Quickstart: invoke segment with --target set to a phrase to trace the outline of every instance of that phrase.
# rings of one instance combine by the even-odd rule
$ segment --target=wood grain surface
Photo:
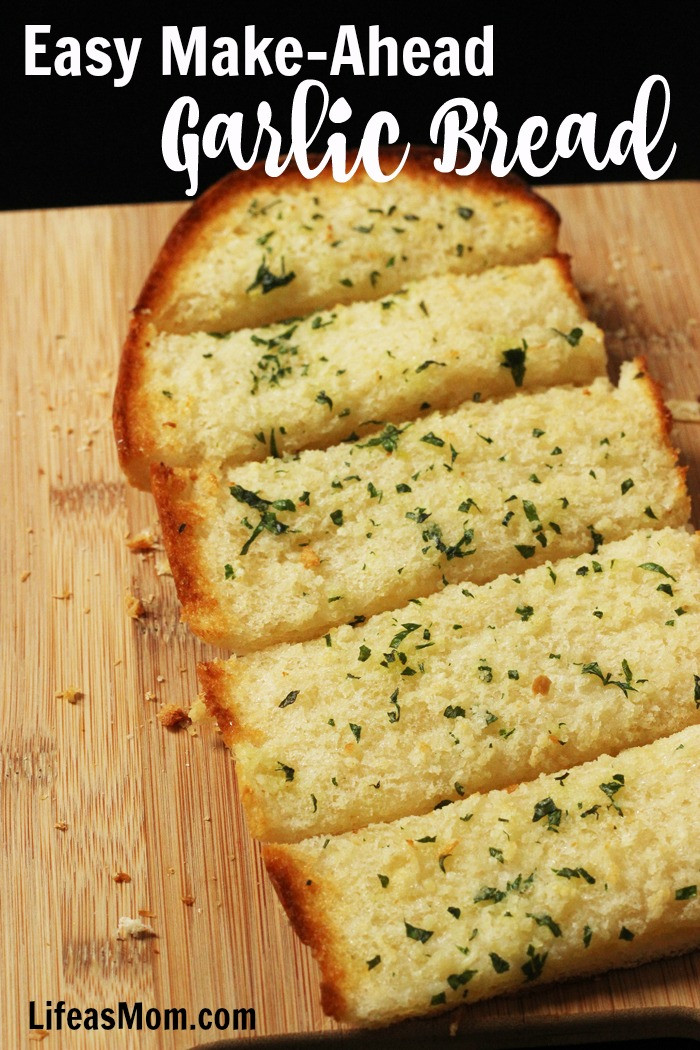
[[[195,662],[216,655],[180,625],[176,595],[161,552],[132,553],[124,538],[156,523],[152,499],[127,487],[118,469],[111,429],[111,398],[129,310],[158,248],[183,207],[151,205],[0,215],[3,296],[0,314],[0,414],[2,617],[2,847],[0,860],[2,992],[2,1046],[119,1048],[133,1046],[175,1050],[215,1040],[217,1031],[133,1032],[30,1032],[29,1001],[37,1002],[39,1024],[46,1000],[78,1007],[116,1007],[120,1000],[155,1008],[186,1007],[191,1022],[201,1008],[255,1008],[257,1036],[337,1029],[320,1011],[316,965],[291,932],[240,816],[232,759],[213,732],[163,729],[155,715],[165,701],[188,706],[196,694]],[[544,193],[563,213],[563,248],[573,253],[575,274],[593,316],[606,330],[613,374],[619,361],[643,351],[670,398],[698,400],[700,385],[700,184],[667,183],[548,188]],[[639,1028],[700,1036],[700,953],[541,990],[532,995],[477,1004],[439,1024],[457,1023],[464,1044],[489,1038],[489,1045],[523,1045],[529,1040],[598,1038]],[[696,525],[700,525],[700,423],[678,425],[675,433],[689,470]],[[158,936],[124,942],[115,937],[119,916],[142,917]],[[147,615],[134,621],[125,612],[125,592],[141,597]],[[75,704],[58,695],[72,688],[81,693]]]

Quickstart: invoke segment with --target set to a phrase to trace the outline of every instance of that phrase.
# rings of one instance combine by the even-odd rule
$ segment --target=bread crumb
[[[533,680],[532,687],[533,694],[546,696],[548,693],[552,683],[550,679],[545,675],[539,675]]]
[[[29,1041],[34,1041],[38,1042],[42,1041],[50,1035],[49,1031],[45,1030],[35,1030],[30,1033],[28,1037]]]
[[[166,728],[173,729],[180,727],[190,720],[187,711],[179,705],[174,703],[170,703],[163,706],[163,708],[157,713],[157,717],[160,724]]]
[[[112,873],[112,879],[117,883],[131,883],[131,876],[127,873],[123,871],[119,870]]]
[[[181,898],[182,903],[190,907],[195,903],[195,897],[190,895],[183,895]]]
[[[144,695],[144,699],[147,701],[156,701],[157,697],[156,694],[149,690],[147,690]]]
[[[63,690],[55,693],[55,697],[58,699],[64,699],[73,705],[85,696],[81,690],[74,686],[70,686]]]
[[[151,910],[147,908],[138,909],[138,915],[143,918],[143,917],[154,918],[156,914]]]
[[[21,573],[20,578],[20,582],[24,582],[29,578],[31,574],[31,570],[26,570]]]
[[[69,590],[65,590],[62,594],[55,594],[51,596],[57,600],[68,600],[72,598],[72,594]]]
[[[162,674],[158,674],[156,679],[158,683],[163,683],[167,680],[165,678]]]
[[[189,711],[189,717],[191,721],[196,724],[200,724],[211,725],[215,724],[215,720],[209,712],[204,701],[204,692],[199,692],[195,701],[192,704]]]
[[[128,592],[126,592],[125,599],[125,607],[128,616],[133,619],[137,619],[144,615],[146,611],[140,599]]]
[[[54,826],[56,830],[63,831],[67,830],[69,825],[66,821],[63,820],[55,822]]]
[[[167,556],[164,552],[158,551],[157,550],[155,558],[155,570],[157,576],[172,576],[172,573]]]
[[[129,937],[136,939],[142,939],[150,937],[156,937],[157,935],[151,926],[127,916],[120,916],[116,933],[116,939],[125,940]]]
[[[317,568],[321,563],[318,554],[311,547],[304,547],[301,552],[301,561],[305,568]]]
[[[669,410],[675,422],[700,422],[700,402],[689,400],[679,400],[669,399],[666,403]]]
[[[126,544],[129,549],[134,552],[144,552],[152,550],[157,540],[153,531],[149,529],[145,529],[126,539]]]

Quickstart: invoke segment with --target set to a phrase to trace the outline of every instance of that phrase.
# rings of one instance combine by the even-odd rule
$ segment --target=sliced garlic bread
[[[700,946],[700,810],[696,801],[700,763],[700,725],[674,735],[506,790],[470,797],[431,814],[369,827],[359,832],[314,838],[295,845],[269,845],[264,852],[268,870],[298,935],[311,946],[321,965],[323,1006],[334,1018],[361,1024],[382,1024],[506,992],[519,992],[544,982],[626,966]]]
[[[120,386],[115,407],[118,447],[123,468],[132,482],[147,489],[151,463],[190,467],[204,461],[229,465],[266,458],[272,448],[283,454],[307,447],[323,447],[367,430],[367,422],[378,418],[409,419],[428,410],[452,407],[465,400],[502,397],[522,389],[540,389],[560,383],[584,384],[605,373],[605,351],[602,331],[586,320],[586,313],[571,280],[568,259],[559,256],[516,267],[496,267],[476,275],[446,274],[409,283],[396,293],[375,301],[341,305],[289,322],[219,334],[202,332],[181,335],[159,330],[148,318],[131,328],[129,353],[133,364],[127,383]]]
[[[540,394],[521,394],[500,403],[468,404],[448,414],[435,413],[409,424],[389,425],[357,442],[225,470],[154,468],[153,483],[165,544],[186,620],[200,637],[240,653],[282,641],[297,641],[323,634],[329,627],[391,609],[461,581],[480,583],[556,558],[596,550],[600,543],[623,537],[641,526],[683,525],[690,513],[683,472],[668,441],[666,417],[655,387],[639,362],[624,364],[617,390],[603,378],[582,389],[555,388]]]

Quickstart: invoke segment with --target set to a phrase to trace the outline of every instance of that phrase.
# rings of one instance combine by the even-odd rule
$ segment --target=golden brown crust
[[[582,312],[583,316],[587,318],[589,316],[589,312],[581,297],[580,293],[573,280],[572,267],[572,259],[570,255],[566,253],[554,252],[544,258],[550,258],[556,265],[561,280],[569,295]]]
[[[271,179],[260,162],[247,171],[232,172],[208,189],[181,217],[166,240],[148,276],[134,309],[134,314],[155,317],[162,311],[172,289],[173,278],[178,268],[193,251],[207,241],[218,220],[244,195],[269,186]],[[561,219],[553,206],[533,192],[515,176],[496,177],[484,166],[468,177],[470,188],[485,192],[506,189],[510,196],[530,203],[537,210],[541,223],[556,232]],[[401,174],[432,185],[437,193],[448,185],[465,185],[465,178],[453,172],[442,174],[435,170],[433,162],[438,153],[429,147],[413,146]],[[398,163],[405,147],[386,147],[381,153],[386,171]],[[308,185],[308,181],[294,168],[279,177],[283,186]],[[327,167],[313,179],[317,186],[333,180],[331,168]],[[321,156],[313,153],[308,160],[313,167],[321,162]],[[354,150],[349,156],[349,162],[353,161],[356,155]]]
[[[333,941],[332,931],[326,928],[320,916],[321,909],[314,906],[311,895],[320,891],[310,880],[309,874],[300,863],[295,863],[291,848],[268,845],[263,847],[263,857],[268,873],[292,926],[302,942],[308,945],[321,968],[321,996],[323,1009],[329,1016],[341,1021],[348,1017],[348,1004],[341,990],[345,975],[342,965],[333,955],[330,946]]]
[[[178,470],[159,464],[151,467],[151,486],[158,510],[165,549],[183,608],[183,619],[196,621],[198,634],[208,641],[208,625],[213,625],[217,610],[216,602],[206,588],[208,575],[200,560],[200,550],[197,540],[197,531],[202,519],[202,513],[194,503],[188,501],[186,494],[189,484],[197,479],[196,471]]]
[[[659,436],[673,458],[673,478],[678,492],[682,494],[684,498],[685,519],[689,520],[691,513],[691,503],[686,484],[686,476],[689,468],[678,463],[680,451],[673,445],[670,439],[671,428],[673,424],[673,418],[663,399],[663,390],[661,384],[649,375],[646,357],[638,356],[632,360],[639,373],[643,374],[645,384],[649,394],[650,400],[655,410]]]
[[[203,693],[203,700],[210,715],[216,720],[226,745],[232,748],[239,724],[234,712],[221,701],[226,694],[228,682],[230,675],[226,662],[219,660],[209,662],[200,662],[197,666],[198,677]]]
[[[237,716],[235,705],[235,678],[236,656],[225,660],[217,660],[210,662],[202,662],[197,665],[198,676],[202,689],[204,703],[211,716],[217,721],[225,742],[233,751],[236,744],[242,741],[246,741],[258,746],[265,740],[262,730],[242,724]]]
[[[150,432],[148,419],[144,427],[139,394],[142,389],[142,378],[146,361],[146,354],[149,344],[146,334],[149,323],[148,319],[137,315],[131,319],[129,330],[122,351],[113,405],[113,426],[120,465],[131,484],[138,488],[148,491],[150,487],[149,454],[153,455],[154,447]]]

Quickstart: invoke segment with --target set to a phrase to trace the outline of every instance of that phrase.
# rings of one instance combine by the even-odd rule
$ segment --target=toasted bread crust
[[[679,461],[680,451],[673,443],[670,436],[673,423],[673,418],[663,399],[663,389],[660,383],[649,374],[646,357],[638,356],[633,359],[633,363],[643,375],[643,381],[655,411],[659,436],[674,459],[673,473],[670,481],[682,499],[684,504],[686,519],[690,519],[691,511],[691,503],[686,484],[686,478],[688,471],[688,465],[681,465]]]
[[[588,317],[588,310],[573,279],[572,266],[572,258],[570,254],[556,251],[551,253],[543,258],[551,259],[555,264],[563,285],[571,297],[584,314]]]
[[[327,928],[310,900],[307,871],[284,849],[271,844],[263,847],[263,857],[268,873],[279,898],[296,933],[302,942],[309,946],[321,969],[321,1003],[326,1014],[341,1021],[347,1017],[349,1007],[342,990],[346,972],[339,960],[334,957],[331,947],[334,941],[333,931]]]
[[[173,575],[186,613],[197,617],[197,623],[205,626],[209,620],[216,617],[216,603],[206,591],[206,574],[200,559],[200,551],[193,535],[193,529],[202,519],[201,511],[185,497],[188,479],[196,480],[197,472],[179,473],[162,464],[151,467],[151,487],[158,503],[163,542]]]
[[[147,465],[147,456],[154,451],[154,443],[147,426],[142,425],[143,415],[147,415],[140,396],[142,389],[142,378],[145,365],[145,354],[149,344],[146,336],[149,320],[138,314],[132,317],[121,357],[113,406],[113,426],[120,466],[133,486],[146,491],[150,489],[150,475]]]
[[[209,662],[200,662],[197,666],[198,677],[203,691],[203,697],[205,705],[209,713],[216,721],[227,746],[232,747],[235,739],[235,729],[239,726],[234,712],[227,709],[221,701],[226,689],[227,681],[233,677],[225,662],[220,660]]]

